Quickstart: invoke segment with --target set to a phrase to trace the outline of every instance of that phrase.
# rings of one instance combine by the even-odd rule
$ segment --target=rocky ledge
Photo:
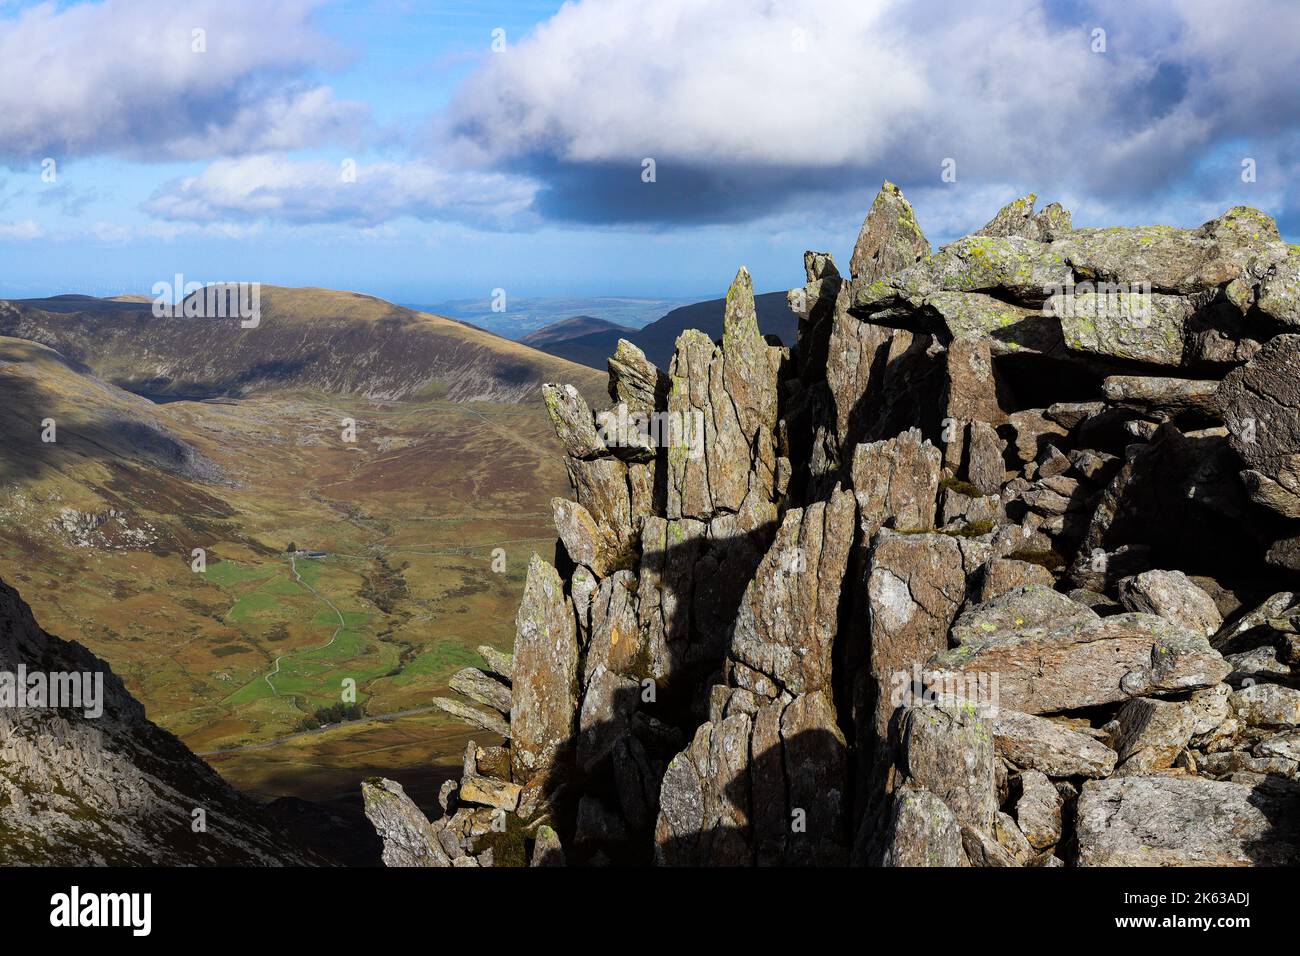
[[[440,704],[484,729],[488,745],[467,747],[462,780],[443,789],[444,817],[430,823],[391,781],[367,783],[364,797],[392,865],[661,863],[1036,866],[1297,864],[1300,849],[1300,249],[1285,244],[1269,216],[1241,206],[1198,228],[1075,229],[1061,206],[1016,200],[978,232],[933,252],[902,192],[887,182],[872,206],[844,276],[828,253],[805,254],[807,284],[789,294],[802,322],[793,348],[759,335],[749,274],[742,268],[728,294],[723,340],[685,332],[666,376],[626,341],[609,362],[611,409],[594,412],[571,386],[545,388],[575,495],[553,503],[559,538],[554,563],[531,561],[513,656],[487,653],[488,669],[462,671],[452,685],[471,701]],[[648,436],[610,425],[641,417],[668,425]]]

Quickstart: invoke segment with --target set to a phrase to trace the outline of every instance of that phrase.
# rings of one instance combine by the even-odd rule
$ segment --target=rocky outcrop
[[[531,563],[513,660],[457,677],[483,727],[499,714],[504,748],[477,748],[433,831],[451,866],[509,859],[570,864],[1042,866],[1300,862],[1293,809],[1300,780],[1300,608],[1293,576],[1300,563],[1300,442],[1293,385],[1295,257],[1263,214],[1240,206],[1198,228],[1076,229],[1058,204],[1034,212],[1035,196],[1010,203],[981,231],[932,252],[902,192],[887,182],[870,210],[845,275],[824,251],[805,254],[806,284],[788,297],[801,322],[792,347],[763,339],[754,318],[752,279],[742,268],[728,294],[723,339],[685,332],[665,377],[626,342],[609,362],[612,408],[593,411],[575,389],[545,389],[573,485],[573,501],[556,500],[556,561]],[[382,814],[396,861],[439,859],[408,849],[420,821]],[[630,437],[610,426],[632,409],[656,423]]]

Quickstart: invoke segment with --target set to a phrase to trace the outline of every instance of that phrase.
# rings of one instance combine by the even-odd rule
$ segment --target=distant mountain
[[[637,332],[636,328],[615,323],[589,315],[581,315],[550,324],[519,339],[519,343],[545,350],[545,346],[557,344],[583,336],[605,332],[617,333],[624,336]]]
[[[617,324],[590,316],[577,316],[545,327],[521,339],[521,343],[575,363],[597,369],[605,369],[608,356],[612,353],[609,343],[634,336],[638,332],[636,328]]]
[[[5,865],[297,865],[322,861],[293,847],[274,818],[235,791],[173,735],[154,725],[108,665],[77,643],[62,640],[43,631],[17,592],[0,580],[0,671],[25,677],[28,687],[35,675],[72,674],[81,687],[102,687],[101,714],[85,706],[55,709],[47,706],[0,707],[0,859]]]
[[[424,311],[461,320],[514,341],[519,341],[527,335],[574,316],[594,316],[615,324],[639,329],[658,319],[673,308],[690,303],[689,299],[678,297],[655,298],[617,297],[511,297],[499,304],[483,298],[449,300],[431,304],[405,304],[417,311]]]
[[[168,398],[202,398],[249,395],[270,389],[299,388],[385,399],[444,398],[454,401],[522,402],[535,397],[543,381],[566,380],[582,388],[602,389],[600,379],[561,360],[454,319],[408,309],[370,296],[315,288],[297,289],[263,286],[260,293],[260,323],[245,329],[238,318],[156,317],[149,301],[69,296],[0,302],[0,334],[43,343],[108,382],[135,393]]]
[[[716,340],[722,337],[725,300],[717,299],[676,308],[654,322],[637,331],[604,329],[555,341],[538,343],[537,347],[549,353],[592,368],[605,370],[607,357],[613,353],[620,338],[626,338],[645,352],[648,358],[662,369],[667,370],[673,355],[677,338],[687,329],[699,329]],[[785,292],[774,292],[756,296],[755,301],[761,332],[778,336],[785,345],[793,344],[799,318],[789,309]]]

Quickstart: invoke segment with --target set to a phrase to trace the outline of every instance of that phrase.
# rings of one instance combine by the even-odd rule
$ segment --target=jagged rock
[[[563,848],[556,832],[551,826],[543,824],[537,828],[532,856],[530,862],[530,867],[553,867],[565,865],[565,858]]]
[[[432,698],[431,704],[459,719],[504,737],[511,737],[511,728],[509,723],[496,714],[480,710],[455,699],[443,698]]]
[[[583,460],[567,457],[565,464],[578,504],[590,514],[598,534],[611,535],[621,543],[630,542],[635,536],[634,517],[628,477],[628,464],[614,458]]]
[[[947,646],[947,631],[965,596],[966,575],[961,547],[956,538],[940,534],[901,534],[885,529],[878,532],[872,549],[866,590],[870,613],[870,673],[876,687],[873,723],[878,737],[885,738],[890,717],[899,703],[891,699],[891,690],[901,681],[910,681],[912,673],[930,657]]]
[[[694,443],[676,442],[663,453],[590,440],[608,422],[567,391],[548,393],[576,498],[555,507],[571,581],[548,573],[543,597],[531,571],[525,605],[560,641],[539,640],[528,664],[522,627],[512,685],[516,721],[521,693],[556,709],[544,737],[555,774],[523,769],[516,739],[504,774],[501,753],[475,748],[465,773],[515,781],[521,820],[577,822],[574,850],[588,864],[644,858],[675,865],[842,863],[853,831],[855,862],[1059,866],[1072,852],[1079,777],[1222,776],[1260,781],[1295,772],[1291,663],[1300,663],[1300,607],[1277,602],[1217,634],[1271,544],[1275,567],[1291,564],[1293,529],[1265,525],[1246,493],[1284,513],[1300,495],[1300,464],[1292,489],[1273,407],[1264,419],[1270,447],[1252,458],[1242,450],[1251,407],[1270,404],[1244,389],[1235,421],[1217,377],[1256,375],[1279,349],[1266,301],[1289,315],[1288,252],[1268,217],[1241,207],[1197,229],[1074,230],[1059,205],[1033,215],[1033,197],[1009,205],[982,231],[931,254],[904,198],[888,183],[868,216],[846,280],[826,253],[805,254],[806,284],[788,297],[800,320],[797,349],[779,349],[759,335],[749,274],[742,268],[728,293],[721,345],[694,331],[682,335],[667,380],[625,342],[610,363],[610,393],[619,407],[702,422]],[[483,863],[455,832],[443,847],[457,866]],[[1099,377],[1157,366],[1204,380],[1138,375]],[[1088,848],[1080,825],[1080,859],[1112,845],[1095,827]],[[1195,580],[1152,568],[1194,567],[1214,577]],[[646,677],[663,698],[637,706]],[[1276,679],[1270,691],[1221,683]],[[1122,827],[1133,807],[1106,816]],[[998,810],[1014,804],[1020,825]]]
[[[1177,367],[1184,363],[1188,322],[1198,304],[1188,297],[1125,291],[1109,293],[1079,290],[1083,286],[1077,286],[1068,312],[1060,318],[1065,346],[1072,351],[1114,359]]]
[[[626,404],[630,410],[651,413],[665,406],[669,384],[666,376],[648,360],[643,351],[625,339],[619,339],[613,356],[608,359],[609,381],[609,393],[613,402]]]
[[[568,455],[581,459],[598,457],[607,454],[607,449],[596,430],[594,416],[586,402],[576,388],[570,385],[543,384],[542,392],[552,423]]]
[[[1213,598],[1194,584],[1180,571],[1153,570],[1119,580],[1119,600],[1130,611],[1153,613],[1178,626],[1211,636],[1218,632],[1223,622]]]
[[[655,859],[662,865],[739,865],[752,863],[752,852],[747,838],[750,800],[749,779],[751,717],[742,713],[729,716],[720,722],[701,724],[690,746],[672,759],[666,770],[660,796],[660,809],[655,831]]]
[[[902,717],[900,770],[913,785],[924,789],[943,800],[960,823],[991,832],[998,807],[995,790],[994,767],[996,761],[991,721],[980,716],[970,704],[957,702],[911,706]]]
[[[1126,703],[1117,714],[1118,727],[1112,741],[1121,761],[1120,772],[1126,774],[1160,770],[1172,766],[1176,758],[1187,746],[1195,730],[1196,715],[1191,708],[1179,702],[1137,698]]]
[[[775,696],[780,688],[796,696],[829,685],[831,669],[831,644],[838,621],[839,595],[853,539],[855,508],[853,492],[837,489],[829,500],[787,512],[773,543],[757,570],[741,602],[730,653],[733,659],[769,679],[750,687],[742,672],[737,675],[738,684],[765,696]]]
[[[781,350],[769,347],[758,330],[751,278],[742,267],[727,294],[722,347],[717,349],[704,334],[689,330],[680,337],[670,373],[672,383],[667,410],[685,422],[703,421],[703,433],[694,447],[671,448],[668,458],[668,519],[687,517],[706,520],[718,512],[739,512],[750,488],[751,448],[760,456],[772,454],[772,435],[776,425],[777,380]]]
[[[577,679],[578,651],[575,620],[558,574],[553,567],[534,554],[530,562],[524,594],[516,619],[510,728],[513,778],[525,781],[534,774],[547,769],[554,763],[559,749],[572,738],[577,707]]]
[[[1300,691],[1274,684],[1255,684],[1236,691],[1231,695],[1230,702],[1233,712],[1243,724],[1253,727],[1276,728],[1288,728],[1300,725]]]
[[[1002,705],[1030,714],[1050,713],[1121,701],[1130,697],[1190,690],[1220,682],[1231,668],[1202,636],[1176,627],[1155,616],[1129,613],[1093,620],[1084,617],[1056,626],[1033,623],[971,636],[958,647],[931,657],[928,670],[999,674]]]
[[[852,297],[852,286],[843,287],[831,320],[831,340],[828,344],[826,379],[832,402],[836,444],[844,453],[844,461],[859,442],[884,440],[919,424],[940,420],[946,386],[945,364],[933,335],[860,320],[849,312],[848,299]]]
[[[1217,418],[1219,414],[1217,397],[1220,386],[1217,381],[1151,376],[1115,375],[1104,379],[1102,390],[1108,400],[1122,407],[1135,410],[1160,422],[1168,421],[1181,415],[1190,414],[1206,418]]]
[[[1292,249],[1286,258],[1276,263],[1260,283],[1256,306],[1260,312],[1285,325],[1293,327],[1300,326],[1300,252]]]
[[[1015,438],[1013,448],[1020,461],[1027,463],[1034,462],[1043,452],[1046,445],[1064,438],[1068,434],[1066,430],[1046,416],[1043,409],[1027,409],[1012,414],[1007,417]]]
[[[487,645],[479,645],[476,650],[492,672],[507,680],[512,679],[513,665],[513,654],[500,651]]]
[[[1266,739],[1257,744],[1253,752],[1255,756],[1263,758],[1280,758],[1300,763],[1300,733],[1290,732]]]
[[[1185,703],[1193,717],[1192,733],[1197,736],[1209,733],[1229,717],[1231,710],[1229,698],[1232,688],[1225,684],[1219,684],[1194,692]]]
[[[1015,807],[1017,825],[1033,849],[1042,850],[1053,846],[1060,840],[1062,828],[1062,798],[1047,776],[1037,770],[1026,770],[1021,775],[1022,793]]]
[[[478,774],[465,774],[462,778],[458,796],[463,802],[482,805],[512,812],[516,810],[522,789],[519,785]]]
[[[859,523],[863,539],[870,541],[878,530],[887,525],[896,529],[914,531],[934,528],[941,459],[939,450],[923,439],[918,429],[911,429],[890,440],[858,445],[853,454],[852,478],[858,505]]]
[[[986,603],[1014,589],[1034,584],[1050,588],[1054,583],[1054,578],[1050,571],[1038,564],[1006,558],[993,558],[984,564],[978,596],[979,603]]]
[[[596,669],[602,666],[612,673],[628,677],[649,677],[649,650],[644,641],[638,621],[637,610],[636,577],[631,571],[620,571],[602,581],[592,603],[590,635],[585,657],[584,682],[589,684]]]
[[[962,865],[963,845],[961,827],[955,815],[941,799],[922,788],[905,785],[896,793],[886,830],[882,865],[888,867],[954,867]]]
[[[991,424],[983,421],[975,421],[970,424],[967,445],[967,475],[969,482],[986,495],[997,494],[1001,489],[1006,473],[1004,456],[1007,443],[1001,439]]]
[[[1037,241],[1047,242],[1071,230],[1071,214],[1058,203],[1052,203],[1035,215],[1034,208],[1037,197],[1031,193],[1004,206],[992,220],[973,235],[1016,236]]]
[[[1198,778],[1159,775],[1119,777],[1084,783],[1079,799],[1076,820],[1079,866],[1212,866],[1293,865],[1300,861],[1300,799],[1293,795],[1276,795],[1260,788]]]
[[[997,754],[1023,769],[1040,771],[1050,777],[1070,777],[1079,776],[1095,778],[1108,776],[1114,769],[1118,758],[1115,751],[1089,736],[1072,730],[1061,722],[1000,708],[991,718],[993,735]]]
[[[1023,865],[992,836],[983,830],[963,824],[961,831],[964,851],[967,859],[973,867],[1017,867]]]
[[[452,676],[448,682],[450,688],[479,703],[489,706],[503,714],[509,715],[511,708],[511,696],[510,689],[475,668],[464,668]]]
[[[989,339],[982,338],[958,338],[950,342],[946,353],[945,372],[947,387],[943,417],[948,422],[996,421],[1003,417],[997,399]],[[955,470],[959,468],[966,456],[964,444],[966,428],[945,429],[945,441],[943,451],[945,465]]]
[[[409,798],[400,784],[386,779],[375,778],[362,782],[362,791],[366,815],[383,841],[384,846],[382,856],[384,864],[390,867],[451,867],[452,861],[442,847],[437,830]]]
[[[912,208],[899,188],[891,182],[885,181],[875,199],[861,229],[850,262],[850,275],[868,281],[874,281],[901,271],[930,254],[931,248],[915,219]]]
[[[963,645],[1010,633],[1026,638],[1043,636],[1055,629],[1077,625],[1088,626],[1100,620],[1096,612],[1053,590],[1049,584],[1032,583],[1013,588],[994,598],[965,610],[952,626],[951,638],[954,643]]]
[[[623,547],[615,535],[597,522],[585,508],[577,502],[556,497],[551,500],[555,526],[567,553],[574,562],[588,567],[598,577],[604,577],[631,560],[632,555]]]
[[[1218,403],[1229,430],[1229,443],[1246,465],[1250,479],[1247,485],[1253,500],[1288,518],[1300,517],[1300,380],[1296,373],[1300,365],[1300,335],[1287,334],[1272,337],[1251,361],[1227,374],[1218,391]]]
[[[1055,354],[1062,348],[1060,324],[1038,307],[1018,305],[982,292],[956,291],[933,291],[923,299],[925,308],[936,312],[953,338],[953,343],[976,344],[991,357],[1033,354]],[[986,395],[992,395],[994,382],[991,377],[986,384]]]
[[[1290,668],[1279,660],[1276,648],[1262,646],[1242,653],[1225,655],[1225,659],[1233,668],[1226,682],[1238,687],[1248,680],[1284,679],[1290,675]]]
[[[1162,226],[1110,229],[1078,229],[1052,243],[1051,250],[1077,272],[1133,286],[1149,283],[1155,292],[1188,294],[1212,290],[1242,275],[1245,267],[1261,247],[1248,236],[1234,233],[1222,220],[1213,220],[1196,230],[1174,229]],[[1261,219],[1269,218],[1253,210],[1246,211]]]

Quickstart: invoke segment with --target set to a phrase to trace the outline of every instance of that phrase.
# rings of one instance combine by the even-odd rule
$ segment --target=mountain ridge
[[[261,286],[261,318],[255,327],[243,328],[238,318],[177,318],[154,315],[151,303],[66,295],[45,299],[0,301],[0,335],[36,341],[93,370],[101,378],[130,391],[159,397],[198,398],[247,395],[270,388],[304,387],[387,400],[437,395],[457,402],[484,401],[523,402],[536,395],[543,381],[573,375],[582,388],[599,388],[599,379],[563,360],[512,342],[459,320],[413,311],[373,296],[336,290]]]

